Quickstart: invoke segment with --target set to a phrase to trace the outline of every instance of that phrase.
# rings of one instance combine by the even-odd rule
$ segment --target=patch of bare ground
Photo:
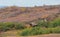
[[[45,35],[41,35],[31,36],[6,36],[9,37],[60,37],[60,34],[43,34]]]

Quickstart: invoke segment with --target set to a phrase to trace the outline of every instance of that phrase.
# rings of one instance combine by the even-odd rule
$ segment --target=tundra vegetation
[[[10,22],[0,22],[0,32],[3,32],[11,30],[22,30],[16,33],[19,34],[17,35],[24,36],[36,35],[45,34],[56,33],[60,33],[60,18],[57,18],[51,21],[48,21],[46,22],[43,20],[38,21],[36,26],[32,27],[32,25],[30,28],[26,28],[24,23],[20,23]]]

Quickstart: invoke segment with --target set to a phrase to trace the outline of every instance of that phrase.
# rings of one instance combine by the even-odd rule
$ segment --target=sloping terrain
[[[0,22],[34,22],[34,21],[43,20],[45,19],[49,21],[55,19],[56,17],[60,17],[60,5],[50,5],[50,6],[47,5],[46,6],[44,5],[44,6],[35,6],[35,7],[18,7],[18,6],[10,6],[10,7],[0,8]],[[10,37],[9,35],[12,35],[11,37],[20,37],[20,36],[16,36],[17,34],[16,34],[18,31],[16,31],[14,30],[17,25],[18,28],[23,27],[21,26],[22,24],[20,25],[20,24],[18,24],[15,26],[15,24],[9,24],[9,23],[7,23],[7,24],[9,24],[8,26],[7,25],[5,25],[6,23],[4,24],[3,25],[1,24],[1,28],[3,30],[7,28],[10,29],[10,27],[8,27],[13,25],[14,28],[11,28],[12,31],[9,31],[4,33],[3,32],[0,32],[0,34],[3,34],[1,36],[5,37],[5,35],[8,35],[7,37]],[[60,37],[60,34],[47,34],[47,35],[28,36],[28,37]],[[60,26],[59,24],[60,24],[60,23],[56,24],[56,22],[53,24],[52,25],[56,24],[56,26],[58,26],[59,27]],[[42,25],[43,27],[42,28],[46,28],[44,26],[46,26],[46,25]],[[29,28],[32,27],[30,25],[26,25],[29,26]],[[56,31],[60,33],[59,31],[60,31],[60,30]],[[28,30],[30,32],[30,29]],[[59,22],[58,20],[57,22]],[[49,24],[49,26],[51,25]],[[20,29],[19,31],[21,31]],[[34,32],[35,30],[33,31]],[[44,24],[46,24],[44,23]],[[54,29],[53,29],[55,31]],[[40,33],[38,32],[38,33]],[[54,21],[53,21],[54,22]],[[39,25],[38,25],[39,26]],[[39,27],[40,28],[40,27]],[[34,29],[34,28],[33,28]],[[14,30],[14,31],[13,30]],[[4,35],[4,36],[3,35]],[[13,36],[14,35],[14,36]],[[25,36],[24,37],[25,37]]]
[[[60,14],[60,5],[53,5],[49,6],[45,5],[47,6],[42,6],[30,7],[20,7],[14,6],[2,8],[0,10],[0,22],[25,22],[37,20],[41,19],[45,19],[50,20],[54,19],[54,18],[59,16]]]

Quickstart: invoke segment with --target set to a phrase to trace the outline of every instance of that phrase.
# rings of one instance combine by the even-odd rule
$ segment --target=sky
[[[46,5],[56,5],[60,4],[60,0],[0,0],[0,6],[14,6],[12,5],[18,6],[22,6],[24,7],[29,6],[27,7],[32,6],[40,6],[45,4]]]

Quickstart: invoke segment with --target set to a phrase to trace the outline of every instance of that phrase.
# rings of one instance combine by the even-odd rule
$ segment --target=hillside
[[[1,8],[0,9],[0,36],[2,37],[6,37],[4,36],[9,37],[18,37],[22,36],[33,37],[41,37],[39,36],[44,37],[60,37],[60,5],[45,5],[43,6],[28,7],[24,7],[12,6]],[[43,34],[44,34],[44,35],[43,36]],[[45,35],[46,34],[48,35]]]
[[[53,5],[47,6],[49,5],[43,5],[45,6],[41,6],[29,7],[23,7],[13,6],[2,8],[0,8],[0,22],[25,22],[34,21],[42,19],[52,20],[57,17],[59,17],[60,13],[60,5]]]

